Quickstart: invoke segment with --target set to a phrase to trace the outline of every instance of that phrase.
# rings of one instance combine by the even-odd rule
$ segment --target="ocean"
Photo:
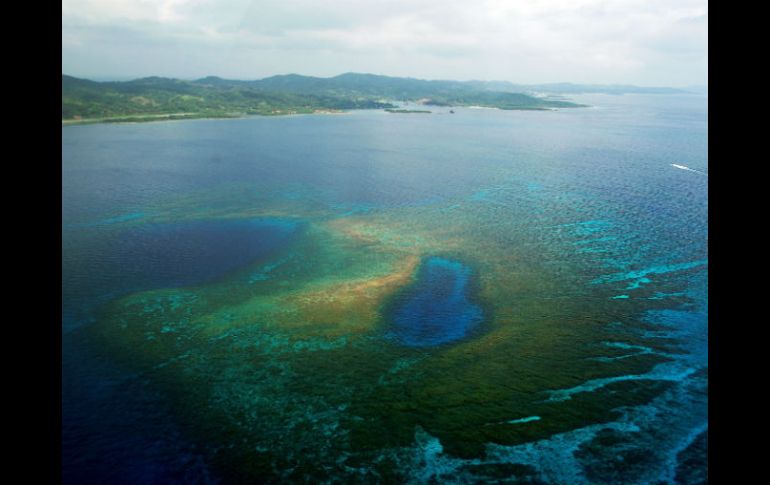
[[[708,99],[698,95],[579,95],[571,98],[590,107],[549,111],[513,111],[431,107],[431,115],[357,111],[346,114],[62,126],[62,446],[64,483],[446,483],[703,483],[707,472],[708,410]]]

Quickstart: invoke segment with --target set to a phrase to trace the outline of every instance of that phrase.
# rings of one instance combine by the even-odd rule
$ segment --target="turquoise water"
[[[65,483],[407,482],[487,483],[504,479],[551,483],[699,483],[705,475],[708,432],[708,218],[707,99],[699,96],[596,96],[575,98],[593,108],[540,112],[459,109],[419,117],[366,111],[337,116],[304,116],[62,127],[62,284],[63,474]]]

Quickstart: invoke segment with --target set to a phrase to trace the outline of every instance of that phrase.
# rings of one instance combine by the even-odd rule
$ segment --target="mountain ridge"
[[[192,80],[153,76],[143,77],[128,81],[95,81],[62,74],[62,121],[96,120],[101,121],[148,121],[169,116],[196,117],[230,117],[255,114],[274,115],[367,109],[392,109],[400,107],[396,103],[418,103],[430,106],[477,106],[511,110],[547,110],[585,106],[567,101],[557,95],[566,93],[601,92],[620,94],[627,92],[650,92],[665,94],[686,92],[673,88],[643,88],[621,85],[602,86],[559,83],[548,85],[519,85],[504,81],[471,81],[431,80],[366,73],[347,72],[328,78],[294,74],[280,74],[256,80],[233,80],[211,75]]]

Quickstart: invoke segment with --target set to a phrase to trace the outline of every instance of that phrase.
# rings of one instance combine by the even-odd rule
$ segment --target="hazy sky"
[[[361,72],[428,79],[501,80],[523,83],[560,82],[591,83],[622,83],[646,86],[677,86],[707,84],[708,30],[708,0],[62,0],[62,73],[91,78],[131,78],[154,75],[189,79],[212,75],[235,79],[258,79],[276,74],[295,73],[325,77],[347,72]]]

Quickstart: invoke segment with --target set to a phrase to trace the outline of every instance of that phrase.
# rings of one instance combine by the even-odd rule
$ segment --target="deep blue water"
[[[135,286],[145,286],[151,283],[164,287],[186,286],[207,281],[252,262],[285,244],[296,227],[295,223],[273,219],[238,219],[234,220],[209,220],[160,224],[146,224],[122,231],[112,249],[111,262],[130,261],[137,262],[131,270],[136,281]],[[112,273],[125,272],[124,268],[109,268]]]
[[[431,257],[424,262],[417,276],[417,283],[398,299],[392,313],[393,333],[397,340],[405,345],[417,347],[439,345],[462,339],[484,320],[482,309],[470,300],[470,287],[471,269],[461,263],[438,257]]]
[[[99,221],[91,227],[71,226],[65,229],[64,242],[78,246],[68,253],[69,245],[65,244],[65,257],[63,263],[63,315],[65,330],[76,325],[96,304],[134,291],[187,286],[209,282],[251,263],[261,260],[286,244],[297,229],[297,222],[272,218],[262,218],[221,220],[198,220],[181,222],[149,223],[110,230],[103,228],[122,222],[141,219],[141,212]],[[94,233],[101,234],[101,238],[94,237]]]
[[[130,291],[206,283],[266,257],[287,244],[299,229],[293,221],[280,219],[202,219],[197,222],[143,223],[157,208],[177,204],[181,213],[258,208],[262,201],[298,202],[342,215],[405,206],[419,207],[437,203],[484,203],[501,229],[495,235],[502,243],[542,245],[545,264],[559,267],[562,255],[549,252],[553,240],[575,248],[569,258],[582,257],[604,273],[586,275],[586,292],[593,285],[618,285],[617,298],[634,298],[650,282],[684,283],[694,306],[653,313],[647,318],[671,329],[654,336],[680,338],[689,344],[672,364],[655,369],[654,378],[678,383],[677,391],[648,408],[632,409],[625,417],[642,431],[667,428],[669,436],[650,445],[651,452],[664,453],[661,464],[679,452],[707,428],[707,401],[693,370],[707,370],[708,200],[707,99],[699,96],[595,96],[575,97],[594,108],[548,112],[514,112],[456,109],[456,115],[400,116],[379,112],[358,112],[345,116],[307,116],[62,127],[63,362],[63,462],[65,483],[205,483],[215,480],[195,445],[186,441],[159,389],[82,342],[74,330],[92,323],[101,305]],[[431,258],[392,314],[397,336],[407,346],[428,347],[456,342],[474,331],[482,315],[469,290],[473,276],[463,262]],[[556,441],[497,451],[502,458],[537,463],[552,476],[571,481],[572,445],[594,436],[585,429]],[[554,210],[567,202],[581,216],[565,222]],[[564,396],[601,386],[602,382],[587,382]],[[567,295],[583,290],[552,288]],[[671,164],[684,165],[699,172],[678,169]],[[237,191],[246,183],[248,195]]]
[[[208,472],[200,456],[180,436],[163,396],[132,371],[122,367],[107,356],[81,345],[71,330],[91,321],[100,305],[114,298],[139,290],[178,287],[206,283],[268,256],[288,242],[299,226],[293,221],[269,218],[150,223],[112,230],[111,225],[142,218],[143,214],[134,213],[85,225],[65,226],[63,240],[70,244],[80,243],[79,252],[66,252],[63,264],[62,313],[63,331],[62,394],[64,483],[208,483]],[[98,228],[102,234],[103,241],[93,237]]]

